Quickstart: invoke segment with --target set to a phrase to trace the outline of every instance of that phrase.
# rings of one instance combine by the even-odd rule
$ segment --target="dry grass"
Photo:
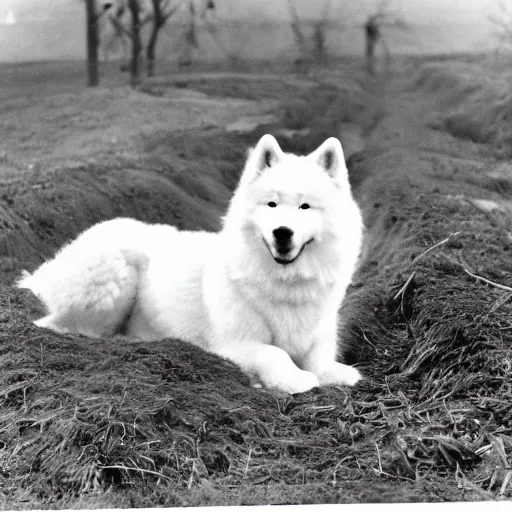
[[[40,312],[38,302],[25,291],[6,286],[0,294],[0,505],[12,508],[67,508],[362,502],[483,500],[511,498],[512,417],[510,373],[512,366],[512,301],[510,293],[464,273],[463,262],[470,262],[472,274],[510,288],[511,260],[503,241],[503,230],[467,201],[455,202],[449,195],[454,187],[461,193],[499,194],[476,184],[470,166],[458,173],[456,182],[440,179],[430,162],[418,158],[416,149],[381,145],[375,138],[372,146],[350,162],[350,172],[368,227],[365,255],[343,310],[344,323],[339,331],[346,344],[346,361],[358,365],[368,378],[354,389],[324,388],[293,396],[254,389],[235,366],[176,339],[147,344],[118,339],[96,340],[38,330],[28,322]],[[210,216],[221,212],[237,179],[247,148],[261,133],[229,134],[218,128],[163,133],[140,140],[139,153],[105,160],[103,167],[91,166],[71,174],[56,170],[60,177],[44,194],[58,194],[61,186],[77,195],[70,203],[56,201],[60,208],[41,211],[41,197],[31,189],[13,188],[27,203],[0,204],[16,221],[27,207],[31,217],[48,219],[46,232],[29,224],[18,238],[28,245],[12,245],[15,238],[5,238],[0,263],[1,278],[9,284],[23,267],[39,260],[32,248],[49,251],[74,230],[104,214],[95,183],[103,179],[118,207],[151,220],[177,219],[183,226],[204,227],[206,205]],[[320,101],[310,122],[312,135],[281,141],[286,150],[309,151],[325,136],[334,133],[332,103]],[[160,177],[158,181],[147,181],[147,166]],[[79,221],[64,223],[75,207]]]

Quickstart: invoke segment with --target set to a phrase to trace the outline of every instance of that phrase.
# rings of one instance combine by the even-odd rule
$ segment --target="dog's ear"
[[[331,137],[319,146],[319,147],[307,157],[312,159],[326,171],[328,175],[335,179],[342,179],[348,177],[348,173],[345,161],[344,153],[340,142],[337,138]]]
[[[276,163],[281,160],[283,153],[276,139],[271,134],[266,134],[261,138],[257,144],[252,150],[249,157],[251,171],[253,172],[255,177],[262,173],[266,169],[271,167]]]

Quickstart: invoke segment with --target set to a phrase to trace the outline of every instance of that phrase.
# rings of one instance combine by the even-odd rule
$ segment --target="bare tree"
[[[384,52],[384,60],[385,68],[389,67],[390,53],[386,40],[383,36],[383,27],[393,27],[405,30],[409,27],[401,16],[390,8],[391,0],[382,0],[378,5],[376,10],[373,14],[369,15],[364,25],[365,35],[365,51],[367,68],[369,73],[373,75],[376,71],[376,57],[375,52],[378,45],[380,45]]]
[[[326,64],[327,60],[326,31],[329,23],[331,4],[329,0],[324,3],[324,7],[322,15],[314,24],[313,43],[313,58],[315,62],[322,65]]]
[[[235,51],[231,50],[221,36],[222,27],[217,24],[215,21],[216,8],[214,0],[208,0],[204,5],[203,10],[199,14],[204,22],[204,26],[213,42],[228,59],[233,66],[238,65],[240,60],[237,53],[243,45],[243,44],[238,45]],[[248,41],[244,33],[243,37],[244,41]]]
[[[331,7],[331,0],[324,0],[322,13],[319,18],[313,21],[312,25],[313,31],[311,36],[306,35],[294,4],[292,0],[287,0],[288,8],[291,19],[291,27],[297,47],[299,51],[299,56],[294,62],[297,70],[301,73],[307,73],[310,69],[312,64],[324,65],[327,61],[327,55],[326,32],[329,27],[336,26],[339,28],[337,22],[332,20],[330,15]]]
[[[87,78],[88,76],[87,85],[90,86],[97,86],[99,83],[98,58],[98,45],[99,41],[96,20],[97,17],[96,10],[95,0],[85,0],[86,13],[87,35]]]
[[[129,40],[130,42],[129,32],[126,28],[124,22],[124,17],[127,7],[126,2],[118,1],[116,7],[110,15],[108,21],[110,26],[105,28],[108,30],[109,28],[113,31],[109,36],[105,36],[106,41],[104,45],[105,60],[108,60],[108,51],[118,43],[120,43],[122,55],[121,60],[121,71],[128,71],[129,51]]]
[[[188,7],[189,5],[189,20],[183,36],[185,44],[185,50],[179,57],[179,69],[181,70],[185,67],[189,67],[192,62],[192,56],[193,50],[199,47],[199,43],[197,35],[196,10],[193,1],[189,0]]]
[[[503,52],[512,53],[512,9],[506,0],[496,0],[494,6],[494,12],[491,13],[488,18],[494,27],[494,31],[497,38],[496,55],[498,55]]]
[[[381,16],[377,15],[373,15],[368,18],[365,24],[365,51],[367,70],[371,75],[375,74],[375,49],[381,38],[381,30],[379,22]]]
[[[296,69],[300,72],[307,72],[311,62],[307,39],[305,35],[296,9],[293,0],[287,0],[289,13],[291,17],[291,21],[290,25],[299,51],[299,56],[295,61]]]
[[[147,75],[150,77],[154,76],[155,63],[156,57],[156,49],[158,37],[161,30],[170,17],[178,10],[183,2],[180,0],[173,5],[172,0],[151,0],[153,7],[153,19],[152,27],[148,43],[146,49],[146,53]]]
[[[138,0],[128,0],[127,5],[131,15],[131,27],[130,31],[131,43],[130,75],[130,79],[132,87],[139,85],[140,81],[140,59],[143,47],[142,45],[141,30],[141,6]]]
[[[87,27],[86,31],[87,37],[87,86],[99,86],[98,48],[99,44],[98,25],[98,21],[101,15],[109,9],[113,4],[109,2],[103,3],[102,10],[98,15],[96,8],[96,0],[85,0],[86,16],[86,21]]]
[[[140,84],[140,68],[141,56],[144,49],[144,44],[142,38],[142,28],[151,21],[152,25],[147,45],[145,46],[146,66],[147,73],[149,77],[154,75],[156,56],[156,49],[159,35],[165,24],[181,7],[187,1],[190,14],[190,20],[183,36],[186,44],[189,49],[198,47],[196,20],[196,10],[193,0],[117,0],[117,8],[109,15],[109,21],[114,29],[113,39],[121,41],[126,54],[129,41],[131,50],[128,68],[130,72],[132,87]],[[215,9],[215,3],[211,0],[205,5],[205,12]],[[125,19],[125,13],[129,13],[129,20]],[[190,56],[185,64],[190,64]],[[147,6],[151,4],[151,9]]]
[[[113,14],[108,18],[119,34],[123,34],[127,36],[131,44],[131,52],[129,65],[130,77],[130,82],[133,88],[140,84],[140,64],[143,47],[142,37],[141,33],[142,27],[152,19],[152,14],[144,11],[141,0],[124,0],[124,2],[118,6],[115,17]],[[126,27],[123,17],[125,7],[130,15],[130,19]]]

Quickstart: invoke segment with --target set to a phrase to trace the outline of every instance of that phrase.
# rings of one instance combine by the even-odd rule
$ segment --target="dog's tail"
[[[47,327],[60,332],[75,332],[94,337],[101,337],[115,334],[126,319],[134,306],[139,274],[138,261],[118,250],[104,251],[99,254],[89,253],[87,257],[75,262],[69,260],[65,252],[42,265],[33,273],[23,272],[17,283],[18,288],[30,289],[45,306],[48,312],[47,316],[34,322],[39,326]]]
[[[24,269],[14,284],[17,288],[30,290],[33,294],[41,300],[43,300],[43,293],[40,286],[39,287],[37,278],[34,278],[34,274]]]
[[[21,274],[16,281],[15,286],[19,288],[26,288],[30,289],[31,285],[30,284],[30,279],[33,275],[31,273],[24,269],[21,272]]]

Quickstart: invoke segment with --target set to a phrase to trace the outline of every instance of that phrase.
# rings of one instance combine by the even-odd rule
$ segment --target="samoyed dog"
[[[44,263],[32,274],[25,273],[17,285],[33,291],[46,306],[49,313],[34,324],[61,332],[81,333],[91,337],[103,337],[121,333],[133,338],[149,341],[171,337],[182,339],[231,360],[262,385],[290,393],[304,392],[319,385],[353,385],[362,377],[356,369],[338,362],[338,311],[355,269],[361,249],[363,224],[360,211],[351,193],[342,147],[338,139],[330,138],[312,153],[305,157],[283,152],[274,137],[266,134],[249,153],[245,167],[219,233],[179,231],[168,225],[149,225],[132,219],[118,218],[94,225],[60,250],[53,259]]]

